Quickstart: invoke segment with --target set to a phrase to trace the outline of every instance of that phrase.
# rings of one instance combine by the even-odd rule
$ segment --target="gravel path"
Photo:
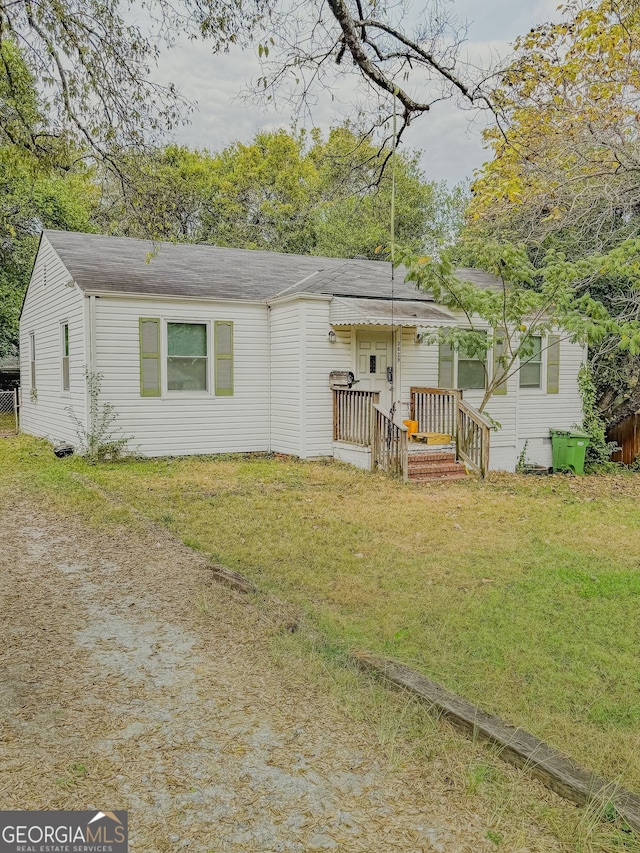
[[[309,685],[287,682],[287,674],[273,665],[268,653],[269,627],[255,607],[213,582],[202,558],[153,528],[118,533],[93,530],[72,519],[60,520],[25,503],[0,516],[0,801],[2,808],[128,808],[132,853],[187,850],[202,853],[338,850],[343,851],[495,851],[486,834],[486,821],[465,805],[465,800],[407,771],[391,769],[368,727],[341,717],[331,700]]]

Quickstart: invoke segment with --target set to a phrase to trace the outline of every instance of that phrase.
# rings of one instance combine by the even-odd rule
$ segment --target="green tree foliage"
[[[589,282],[613,269],[620,276],[630,278],[638,274],[637,254],[640,250],[640,241],[632,241],[609,253],[569,262],[560,253],[549,251],[540,267],[533,264],[525,246],[484,238],[466,248],[479,267],[493,274],[501,285],[486,290],[456,275],[456,260],[460,253],[459,247],[442,253],[440,258],[405,259],[410,267],[408,278],[433,294],[435,301],[466,317],[465,328],[439,329],[432,338],[462,348],[469,356],[480,359],[485,364],[486,390],[479,409],[484,410],[498,387],[519,371],[533,351],[533,336],[544,337],[560,329],[561,337],[576,343],[600,345],[605,340],[619,351],[637,356],[640,351],[640,323],[636,320],[622,320],[611,315],[601,301],[590,295]],[[489,368],[488,354],[492,350],[498,352],[493,369]]]
[[[503,73],[492,98],[501,120],[484,134],[494,155],[474,182],[470,216],[527,241],[551,243],[576,255],[605,251],[638,232],[637,177],[640,158],[638,119],[640,112],[640,8],[635,0],[588,0],[584,3],[567,3],[561,10],[560,21],[539,26],[517,41],[514,61]]]
[[[589,0],[583,3],[566,3],[557,21],[536,27],[516,42],[515,59],[502,75],[492,98],[501,118],[498,125],[488,130],[485,137],[494,155],[474,181],[467,230],[477,237],[505,238],[524,243],[535,266],[543,267],[550,250],[568,259],[606,258],[601,267],[596,264],[581,286],[622,324],[640,320],[638,281],[631,256],[636,250],[640,226],[638,167],[640,160],[640,8],[635,0]],[[614,421],[640,408],[640,356],[615,337],[605,337],[589,346],[590,360],[599,406],[607,421]]]
[[[380,169],[388,154],[347,126],[333,129],[325,140],[318,132],[311,135],[283,130],[258,134],[250,144],[235,143],[217,154],[173,145],[157,149],[151,157],[139,158],[135,167],[140,178],[131,186],[112,181],[97,219],[101,230],[128,235],[286,252],[347,257],[358,255],[379,259],[378,247],[389,243],[392,168]],[[396,234],[399,243],[416,252],[452,237],[457,225],[462,190],[449,194],[445,186],[426,182],[413,152],[396,155]]]
[[[151,135],[175,125],[183,117],[185,103],[172,85],[161,86],[153,79],[152,68],[157,62],[161,47],[178,35],[207,39],[215,50],[220,50],[250,34],[254,26],[268,8],[268,0],[146,0],[141,4],[143,25],[134,24],[130,4],[121,0],[39,0],[0,0],[0,44],[9,39],[16,39],[28,71],[47,87],[52,123],[51,132],[72,135],[77,142],[116,167],[120,149],[148,144]],[[30,150],[38,150],[32,135],[31,115],[26,111],[15,114],[12,129],[13,141],[22,143]],[[21,99],[21,80],[9,74],[5,82],[15,100]]]
[[[44,227],[72,230],[92,230],[90,213],[99,192],[82,160],[74,155],[72,147],[61,137],[47,133],[43,106],[37,96],[33,79],[13,41],[6,38],[0,42],[0,113],[3,117],[0,127],[0,356],[17,351],[18,316],[29,278],[40,231]],[[29,145],[25,144],[22,134],[27,132],[30,127]],[[6,82],[10,75],[13,81],[11,87]]]

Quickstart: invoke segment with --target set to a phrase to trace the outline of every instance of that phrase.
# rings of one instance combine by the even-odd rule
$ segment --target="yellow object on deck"
[[[438,445],[451,443],[451,435],[442,433],[429,432],[419,433],[417,432],[411,436],[414,441],[419,441],[428,445]]]
[[[404,420],[403,423],[408,429],[408,436],[409,438],[413,435],[417,433],[418,429],[418,421],[412,420]]]

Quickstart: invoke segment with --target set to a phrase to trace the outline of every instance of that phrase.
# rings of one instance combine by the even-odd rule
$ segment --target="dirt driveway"
[[[331,699],[298,679],[292,684],[268,656],[269,628],[256,608],[212,581],[204,559],[152,527],[135,535],[121,527],[121,535],[93,530],[73,519],[60,520],[24,502],[0,517],[0,808],[88,808],[129,809],[130,849],[136,853],[159,851],[260,851],[473,851],[496,850],[487,836],[487,816],[477,814],[432,771],[421,777],[414,768],[392,769],[371,729],[340,715]],[[532,826],[536,849],[557,850],[553,840]]]

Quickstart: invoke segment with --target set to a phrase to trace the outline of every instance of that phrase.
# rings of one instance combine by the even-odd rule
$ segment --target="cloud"
[[[292,106],[286,102],[269,109],[241,99],[241,93],[262,73],[256,50],[232,48],[228,53],[214,55],[206,42],[184,40],[163,54],[156,76],[159,82],[173,82],[190,101],[198,103],[188,125],[177,129],[172,136],[181,144],[218,150],[237,140],[248,142],[258,131],[290,126],[294,116]],[[435,104],[431,112],[415,121],[406,134],[405,144],[420,151],[422,165],[428,179],[456,182],[470,176],[490,155],[482,147],[481,132],[487,120],[484,116],[459,108],[452,101]],[[513,39],[539,23],[556,15],[557,0],[483,0],[480,15],[477,0],[456,0],[453,8],[460,19],[470,19],[468,38],[463,53],[471,63],[486,62],[508,54]],[[342,80],[337,90],[319,93],[310,116],[303,117],[302,123],[326,130],[350,114],[356,93],[354,82]]]

